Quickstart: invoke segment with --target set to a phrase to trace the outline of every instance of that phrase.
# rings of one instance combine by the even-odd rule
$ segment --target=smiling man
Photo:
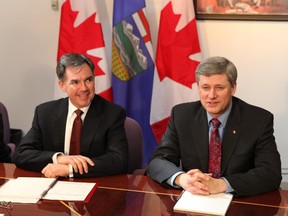
[[[56,177],[60,176],[71,177],[92,177],[119,174],[126,172],[128,153],[128,146],[124,126],[124,122],[126,118],[125,110],[119,106],[108,101],[95,94],[94,65],[90,59],[83,55],[71,53],[62,56],[57,65],[56,71],[59,81],[59,85],[63,92],[67,93],[68,97],[42,104],[36,107],[31,129],[23,138],[16,150],[14,157],[15,164],[19,167],[25,169],[42,172],[45,177]],[[74,130],[73,126],[78,110],[80,114],[78,118],[80,125],[78,132],[78,138],[72,135]],[[75,145],[72,145],[72,140]]]
[[[274,190],[279,187],[282,178],[280,157],[275,141],[273,125],[273,114],[261,108],[248,104],[234,96],[236,90],[237,70],[233,63],[224,57],[211,57],[202,62],[196,69],[196,79],[198,86],[200,101],[193,102],[176,105],[171,111],[171,118],[166,131],[159,145],[152,156],[148,166],[148,174],[154,179],[165,186],[171,186],[185,189],[195,194],[209,195],[224,192],[230,192],[238,196],[250,196]]]

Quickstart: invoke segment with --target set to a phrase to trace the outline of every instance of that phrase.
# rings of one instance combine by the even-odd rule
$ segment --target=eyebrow
[[[84,80],[86,81],[88,79],[93,79],[93,76],[92,75],[88,77]]]
[[[92,75],[87,77],[83,80],[85,81],[89,79],[93,79],[93,76]],[[79,79],[71,79],[70,82],[73,81],[79,81]]]

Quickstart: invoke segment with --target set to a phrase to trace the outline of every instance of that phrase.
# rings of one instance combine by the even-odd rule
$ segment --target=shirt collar
[[[74,111],[78,109],[78,108],[73,105],[70,99],[69,98],[68,111],[68,116],[72,117],[71,116],[73,115]],[[88,106],[80,108],[81,111],[82,109],[83,115],[84,116],[85,116],[90,106],[89,104]]]
[[[220,127],[225,127],[226,123],[228,119],[228,117],[231,111],[232,107],[232,102],[231,102],[227,109],[222,115],[218,117],[218,119],[221,123]],[[210,121],[213,117],[206,111],[207,115],[208,123],[209,126]]]

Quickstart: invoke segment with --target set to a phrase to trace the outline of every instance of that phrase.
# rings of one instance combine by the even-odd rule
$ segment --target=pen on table
[[[48,192],[56,183],[58,179],[58,177],[56,177],[51,183],[47,189],[48,190],[43,191],[43,193],[41,195],[40,199],[42,199]]]
[[[178,197],[177,200],[179,200],[185,191],[186,190],[182,190],[182,191]]]

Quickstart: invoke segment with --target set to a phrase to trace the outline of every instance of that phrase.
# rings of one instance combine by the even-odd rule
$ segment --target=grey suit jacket
[[[74,177],[89,177],[102,176],[122,173],[126,172],[128,153],[128,146],[124,126],[124,122],[126,118],[125,110],[119,106],[109,102],[96,95],[92,101],[84,121],[81,133],[81,145],[80,154],[92,159],[96,166],[89,166],[89,173],[81,175],[74,172]],[[14,160],[17,167],[34,171],[41,171],[48,163],[52,163],[52,156],[57,152],[64,152],[65,129],[68,110],[68,98],[64,98],[42,104],[36,107],[32,127],[29,131],[23,138],[16,150]]]
[[[244,196],[253,195],[273,190],[278,188],[282,179],[281,172],[281,163],[274,136],[273,121],[273,115],[269,112],[261,108],[250,105],[233,96],[233,105],[224,130],[222,143],[221,176],[227,179],[238,196]],[[177,105],[172,109],[170,122],[166,131],[159,145],[155,151],[148,165],[148,173],[152,178],[166,186],[166,180],[177,172],[182,170],[186,172],[192,169],[199,169],[206,173],[208,170],[208,156],[209,140],[207,117],[206,111],[202,106],[200,101]]]

